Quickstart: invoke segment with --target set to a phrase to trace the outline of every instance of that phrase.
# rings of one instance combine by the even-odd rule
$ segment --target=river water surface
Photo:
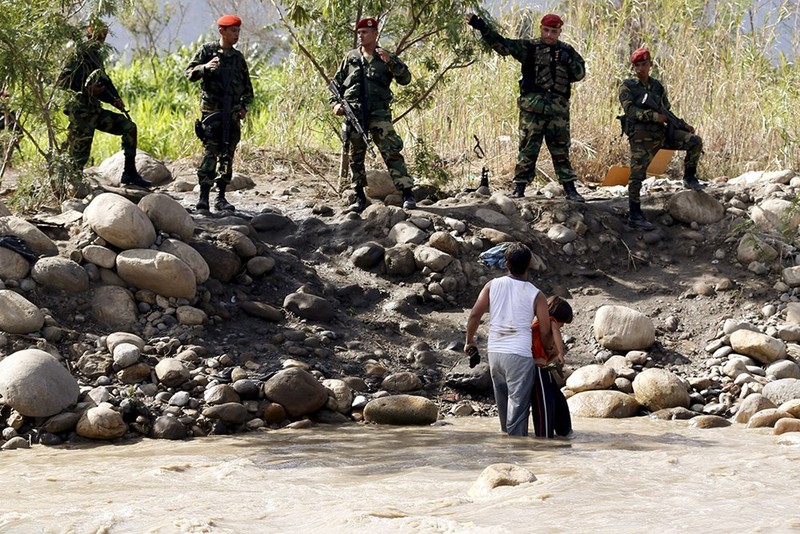
[[[739,426],[705,430],[689,428],[685,421],[667,422],[638,418],[621,420],[575,419],[575,435],[566,441],[503,437],[494,418],[448,419],[452,424],[437,427],[319,426],[311,430],[285,430],[173,442],[148,440],[126,445],[84,445],[68,448],[42,448],[0,452],[0,531],[4,533],[107,533],[424,532],[428,533],[567,532],[800,532],[800,433],[780,436]],[[514,487],[500,487],[485,495],[469,491],[483,469],[492,463],[512,463],[533,470],[538,481]]]

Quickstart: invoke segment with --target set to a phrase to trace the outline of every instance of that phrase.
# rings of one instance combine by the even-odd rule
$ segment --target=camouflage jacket
[[[392,80],[396,80],[399,85],[408,85],[411,80],[411,74],[408,68],[397,56],[390,54],[392,60],[390,65],[383,61],[377,51],[371,58],[363,57],[359,49],[353,49],[346,55],[334,76],[334,81],[340,89],[343,98],[349,102],[355,110],[365,110],[369,112],[388,110],[393,96],[390,86]],[[336,98],[330,97],[330,104],[334,103]]]
[[[658,111],[644,108],[640,103],[643,99],[644,95],[647,94],[667,110],[671,107],[668,99],[666,90],[660,82],[654,78],[649,77],[647,84],[643,84],[638,78],[633,77],[624,80],[620,86],[619,99],[623,109],[626,123],[625,132],[629,136],[636,132],[644,131],[653,134],[666,134],[666,127],[664,123],[658,121]]]
[[[253,90],[246,61],[242,53],[234,48],[224,52],[218,42],[205,43],[194,57],[185,71],[186,77],[191,81],[201,80],[201,87],[202,99],[201,110],[205,113],[211,113],[222,109],[226,92],[231,98],[231,111],[237,111],[243,109],[247,110],[254,98]],[[207,72],[204,65],[216,56],[220,57],[220,66],[212,72]]]
[[[57,78],[56,84],[61,88],[72,92],[72,105],[93,106],[100,107],[100,102],[112,104],[119,98],[119,93],[105,71],[102,55],[104,44],[93,41],[89,41],[71,57]],[[87,87],[95,83],[102,83],[106,89],[94,97],[87,92]]]
[[[510,55],[521,63],[520,95],[524,96],[529,93],[549,94],[557,99],[568,100],[571,94],[571,83],[582,80],[586,74],[584,58],[570,45],[559,41],[554,45],[547,45],[540,39],[507,39],[488,26],[481,31],[483,40],[494,50],[501,55],[506,56]]]

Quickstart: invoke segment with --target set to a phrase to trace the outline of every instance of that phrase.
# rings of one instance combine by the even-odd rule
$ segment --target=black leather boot
[[[511,195],[512,198],[523,198],[525,195],[526,183],[522,182],[515,182],[515,188]]]
[[[235,207],[226,200],[225,195],[227,184],[223,181],[217,181],[216,183],[218,191],[217,197],[215,201],[215,209],[218,211],[235,211]]]
[[[705,186],[698,181],[696,174],[696,167],[686,167],[684,171],[684,175],[683,180],[685,187],[691,189],[698,191],[702,190]]]
[[[644,230],[645,231],[651,231],[656,227],[644,217],[641,207],[639,202],[629,201],[629,211],[628,224],[631,228]]]
[[[585,198],[581,196],[578,192],[576,188],[575,181],[563,182],[563,187],[565,191],[565,196],[567,200],[583,203],[585,202]]]
[[[147,189],[152,188],[152,183],[141,177],[138,173],[135,166],[135,155],[126,155],[125,158],[123,172],[121,178],[121,185],[132,185]]]
[[[416,201],[411,188],[404,188],[402,191],[403,205],[403,209],[416,209]]]
[[[363,212],[366,208],[368,204],[365,192],[363,186],[357,186],[354,188],[355,196],[355,202],[348,207],[346,211],[349,212],[359,213]]]
[[[197,210],[209,210],[209,197],[211,186],[209,185],[200,185],[200,195],[196,207]]]

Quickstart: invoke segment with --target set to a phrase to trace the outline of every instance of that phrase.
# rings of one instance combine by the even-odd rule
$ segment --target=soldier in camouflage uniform
[[[414,181],[409,175],[402,153],[403,141],[393,128],[390,104],[393,96],[390,86],[393,79],[402,86],[411,82],[411,74],[407,66],[396,56],[377,46],[378,24],[374,18],[367,18],[358,22],[356,26],[359,47],[347,53],[333,79],[342,96],[352,107],[357,116],[361,118],[364,131],[370,134],[384,161],[395,186],[402,194],[404,210],[417,207],[412,191]],[[366,208],[367,201],[364,189],[367,184],[365,165],[367,147],[361,136],[350,127],[348,137],[351,175],[356,197],[355,203],[349,207],[349,211],[360,212]],[[344,111],[333,96],[330,101],[336,115],[343,115]]]
[[[204,156],[197,172],[200,188],[200,194],[196,209],[209,210],[209,193],[216,180],[218,193],[215,203],[215,210],[235,210],[234,206],[227,201],[225,194],[232,177],[232,163],[236,148],[241,136],[240,121],[245,118],[254,96],[248,68],[244,56],[233,47],[239,40],[241,19],[233,15],[226,15],[217,20],[220,41],[204,44],[191,61],[185,72],[190,81],[201,81],[202,102],[201,107],[202,119],[196,126],[196,131],[204,145]]]
[[[481,32],[483,40],[502,56],[510,55],[521,62],[520,96],[518,102],[519,110],[519,149],[514,177],[515,187],[512,197],[523,198],[527,184],[535,177],[536,165],[543,139],[549,149],[557,176],[565,191],[567,199],[579,202],[585,201],[576,188],[577,177],[569,162],[570,136],[570,122],[569,101],[572,83],[582,80],[586,75],[584,60],[573,47],[559,40],[563,23],[561,18],[553,14],[546,15],[541,19],[540,38],[531,40],[526,39],[512,40],[501,36],[476,15],[470,13],[465,16],[468,24]]]
[[[98,22],[87,27],[87,42],[78,48],[58,77],[57,85],[71,92],[71,97],[64,111],[69,117],[68,135],[67,144],[69,153],[77,169],[83,169],[89,160],[95,129],[121,137],[121,147],[124,154],[124,167],[120,182],[124,185],[134,185],[148,189],[152,184],[141,177],[134,166],[137,147],[137,126],[127,115],[124,103],[112,82],[105,72],[103,59],[104,45],[108,32],[108,27]],[[103,108],[101,102],[105,102],[124,112],[125,115],[113,112]]]
[[[646,48],[640,48],[633,52],[631,59],[635,77],[624,80],[620,87],[619,98],[624,111],[624,128],[630,142],[631,158],[631,173],[628,187],[629,201],[628,226],[648,231],[654,229],[654,225],[645,219],[641,209],[640,194],[642,183],[646,176],[646,168],[660,149],[686,150],[684,166],[684,183],[688,188],[699,190],[703,187],[698,180],[696,175],[698,163],[702,152],[702,139],[694,133],[694,129],[687,125],[687,130],[675,129],[668,129],[666,116],[654,110],[645,108],[641,103],[646,94],[658,105],[669,111],[670,105],[666,90],[659,81],[649,76],[652,63],[650,53]]]

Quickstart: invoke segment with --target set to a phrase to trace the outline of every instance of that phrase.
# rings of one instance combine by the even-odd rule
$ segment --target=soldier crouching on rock
[[[197,210],[209,210],[209,192],[216,181],[218,195],[215,201],[215,209],[219,211],[234,210],[234,206],[227,201],[225,194],[232,177],[232,164],[236,148],[241,137],[241,122],[246,116],[254,97],[253,90],[246,61],[242,53],[234,48],[239,39],[242,20],[235,15],[225,15],[217,20],[220,41],[204,44],[191,61],[185,72],[186,77],[191,81],[201,81],[202,103],[201,108],[202,118],[196,125],[196,131],[204,146],[204,155],[197,173],[200,186],[200,195],[196,206]]]
[[[69,116],[68,137],[68,151],[77,169],[83,169],[89,160],[95,129],[121,137],[121,147],[124,154],[124,166],[120,184],[151,188],[152,184],[140,176],[135,167],[135,159],[137,147],[137,126],[128,115],[123,101],[113,83],[105,72],[103,56],[105,40],[108,34],[108,27],[99,20],[86,27],[87,43],[78,45],[78,49],[61,72],[56,82],[58,86],[71,92],[71,98],[64,111]],[[102,107],[103,102],[112,105],[124,114],[112,112]]]

